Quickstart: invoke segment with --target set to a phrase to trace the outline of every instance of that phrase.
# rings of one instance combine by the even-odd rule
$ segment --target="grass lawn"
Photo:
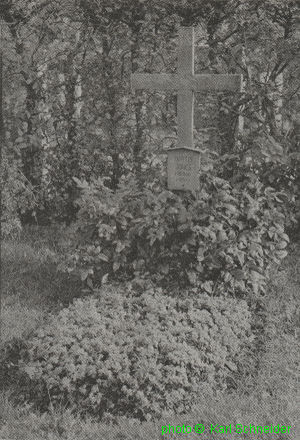
[[[235,439],[296,439],[296,421],[300,419],[299,405],[296,399],[297,391],[297,369],[299,369],[299,348],[300,326],[300,244],[293,244],[290,248],[290,255],[279,270],[274,271],[269,288],[268,310],[269,316],[266,332],[268,336],[265,353],[259,360],[260,369],[255,383],[251,377],[240,378],[239,388],[232,394],[220,396],[216,399],[203,395],[203,401],[197,402],[193,414],[154,422],[141,423],[126,419],[120,419],[114,425],[89,419],[83,420],[63,409],[43,414],[36,413],[29,407],[15,407],[10,398],[11,390],[0,383],[0,440],[38,440],[42,439],[103,440],[118,439],[153,440],[163,438],[185,439],[189,440],[204,438],[198,434],[162,435],[162,426],[194,425],[203,422],[207,427],[207,438],[221,440],[230,438]],[[58,242],[59,235],[57,230],[32,229],[26,231],[20,239],[3,242],[1,276],[3,299],[1,319],[2,329],[1,342],[2,346],[14,338],[24,338],[43,322],[49,311],[54,312],[71,302],[73,298],[80,295],[81,283],[57,272],[52,257],[59,251]],[[279,425],[291,426],[291,434],[267,434],[258,436],[234,434],[230,436],[209,432],[210,424],[229,425],[243,424],[262,425]]]

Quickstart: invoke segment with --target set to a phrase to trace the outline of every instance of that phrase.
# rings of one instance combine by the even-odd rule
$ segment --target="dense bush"
[[[1,235],[5,237],[14,235],[20,232],[22,228],[21,219],[21,214],[26,212],[28,210],[33,210],[35,206],[35,196],[32,186],[18,167],[18,163],[11,158],[8,158],[4,153],[0,171],[1,201]]]
[[[82,191],[78,221],[73,230],[68,260],[64,267],[71,271],[80,269],[82,279],[101,278],[107,274],[112,277],[142,277],[151,278],[162,286],[183,285],[191,285],[199,287],[209,293],[245,296],[250,293],[257,295],[265,292],[267,272],[271,262],[279,262],[287,253],[285,249],[288,243],[288,235],[284,232],[285,216],[278,208],[282,201],[282,195],[269,187],[264,187],[255,174],[245,175],[242,183],[233,186],[227,180],[214,176],[211,172],[201,175],[201,189],[196,197],[191,194],[176,194],[153,184],[140,190],[134,182],[126,182],[115,192],[108,189],[100,179],[90,184],[78,181]]]
[[[263,126],[252,130],[243,136],[241,144],[228,154],[223,155],[220,159],[218,169],[220,177],[224,177],[234,182],[246,182],[249,171],[258,176],[264,188],[271,187],[280,195],[280,201],[276,200],[276,208],[284,215],[286,228],[293,235],[299,227],[300,213],[300,163],[299,140],[289,138],[278,135],[276,139],[267,132],[266,128]]]
[[[59,403],[81,412],[87,412],[100,417],[107,412],[113,415],[128,415],[142,420],[166,412],[180,413],[188,410],[205,386],[212,391],[226,388],[226,378],[231,371],[236,369],[235,360],[244,343],[251,341],[250,316],[246,302],[242,300],[211,298],[205,294],[191,292],[180,299],[164,295],[160,289],[151,289],[138,296],[133,296],[131,291],[114,293],[107,290],[98,298],[77,299],[69,308],[64,309],[47,325],[40,329],[30,341],[23,357],[23,370],[31,379],[31,391],[28,396],[36,403]]]

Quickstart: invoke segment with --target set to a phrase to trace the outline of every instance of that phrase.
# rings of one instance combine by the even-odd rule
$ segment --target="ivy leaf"
[[[236,280],[241,280],[245,279],[245,274],[243,270],[239,269],[234,269],[236,270],[231,271],[231,273]]]
[[[239,251],[236,252],[236,257],[237,257],[239,262],[241,266],[243,266],[245,261],[245,252],[239,250]]]
[[[200,263],[196,266],[196,268],[197,272],[202,273],[203,273],[204,269],[203,265]]]
[[[227,361],[226,360],[225,366],[230,370],[233,372],[236,372],[237,371],[237,367],[233,362]]]
[[[103,285],[107,284],[109,275],[109,273],[107,273],[102,277],[101,282],[102,286]]]
[[[88,287],[91,289],[93,289],[93,281],[91,277],[88,277],[86,282]]]
[[[213,292],[213,288],[212,283],[211,281],[207,281],[205,282],[200,286],[205,290],[205,291],[211,294]]]
[[[234,205],[226,203],[223,204],[225,205],[223,205],[225,209],[226,209],[230,212],[234,214],[236,214],[238,212],[237,209]]]
[[[120,267],[120,263],[115,261],[113,264],[113,270],[114,272],[118,271],[118,270]]]
[[[187,275],[190,283],[192,285],[196,285],[197,281],[197,276],[195,272],[193,271],[187,271]]]
[[[84,270],[83,268],[80,272],[81,281],[85,281],[89,276],[94,274],[94,272],[92,268],[91,268]]]
[[[198,249],[197,256],[197,260],[200,264],[205,258],[204,255],[205,249],[204,247],[199,247]]]
[[[73,177],[73,180],[77,185],[80,189],[89,189],[89,185],[87,181],[82,181],[79,179],[75,177]]]
[[[109,259],[105,254],[101,253],[98,255],[98,257],[101,261],[108,262],[109,262]]]
[[[165,265],[160,268],[161,273],[165,274],[166,276],[169,272],[169,265]]]
[[[282,250],[286,248],[288,244],[286,241],[282,241],[278,243],[277,242],[276,247],[277,249]]]
[[[26,365],[24,368],[25,373],[29,376],[30,379],[33,379],[36,373],[36,368],[32,366]]]
[[[118,254],[122,252],[125,248],[126,247],[125,244],[120,241],[118,241],[117,244],[116,249],[116,253],[118,253]]]
[[[281,260],[285,258],[288,254],[288,252],[284,250],[281,250],[276,252],[276,256]]]
[[[180,206],[178,217],[178,222],[181,224],[185,224],[187,222],[188,216],[186,208],[184,206]]]
[[[217,237],[218,239],[218,241],[224,241],[228,239],[226,232],[224,230],[220,230],[218,233]]]

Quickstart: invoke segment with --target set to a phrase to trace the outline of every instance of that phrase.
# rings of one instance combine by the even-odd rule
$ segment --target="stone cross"
[[[178,64],[177,73],[171,74],[146,74],[134,73],[131,77],[131,84],[133,89],[144,89],[154,91],[172,91],[177,93],[177,112],[178,134],[178,148],[184,148],[193,149],[193,129],[194,93],[202,91],[214,91],[216,92],[225,90],[232,91],[241,91],[242,85],[242,76],[238,74],[194,74],[194,27],[180,27],[179,32]]]

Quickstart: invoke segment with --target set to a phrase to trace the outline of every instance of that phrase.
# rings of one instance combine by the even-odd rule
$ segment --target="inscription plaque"
[[[199,173],[200,167],[200,154],[199,150],[191,148],[185,147],[180,147],[178,148],[173,148],[168,150],[168,164],[167,168],[168,180],[168,189],[173,190],[190,190],[195,191],[200,189]]]

